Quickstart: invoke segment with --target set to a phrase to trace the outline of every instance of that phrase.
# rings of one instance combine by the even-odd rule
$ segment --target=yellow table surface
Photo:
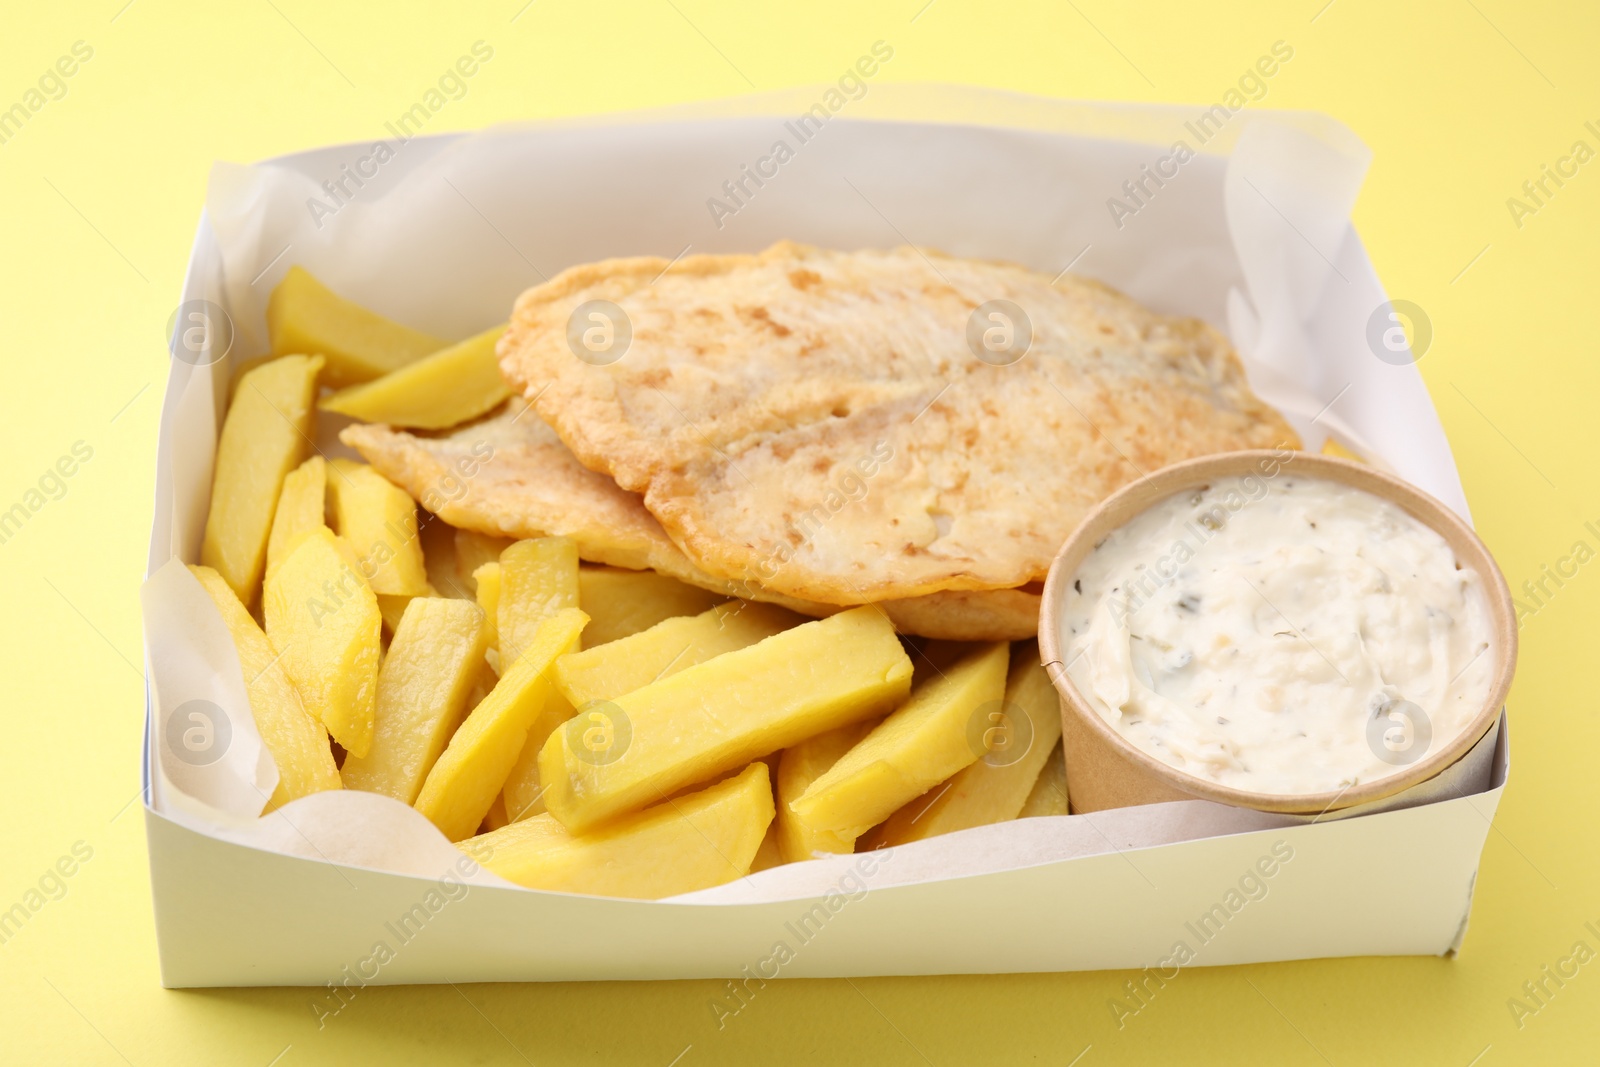
[[[1471,0],[1404,5],[1358,0],[1153,5],[829,0],[783,16],[706,0],[465,2],[440,15],[417,3],[352,6],[289,0],[203,5],[156,0],[12,5],[0,37],[0,109],[20,101],[64,55],[93,51],[0,146],[1,511],[24,499],[63,455],[93,451],[0,546],[0,676],[6,684],[0,751],[0,911],[42,888],[49,898],[0,944],[0,1061],[85,1064],[622,1063],[864,1062],[878,1064],[1225,1062],[1485,1064],[1595,1061],[1600,1028],[1600,961],[1557,983],[1544,975],[1580,943],[1600,951],[1600,861],[1594,838],[1600,725],[1589,687],[1600,615],[1600,569],[1565,562],[1579,540],[1597,549],[1600,364],[1593,351],[1600,162],[1588,162],[1529,201],[1523,189],[1583,143],[1600,152],[1600,8]],[[1515,773],[1484,852],[1471,924],[1460,958],[1357,959],[1185,971],[1120,1030],[1107,1006],[1129,973],[773,983],[720,1031],[708,1006],[722,982],[369,989],[319,1031],[308,990],[163,991],[159,985],[141,816],[137,804],[143,700],[138,592],[150,524],[156,431],[167,360],[164,344],[212,160],[246,161],[334,142],[375,138],[478,39],[495,57],[429,125],[429,133],[508,120],[627,109],[833,80],[878,38],[896,48],[879,79],[963,82],[1060,97],[1212,104],[1279,39],[1295,50],[1257,106],[1322,110],[1350,125],[1376,154],[1354,216],[1389,293],[1425,307],[1436,334],[1421,367],[1457,455],[1477,523],[1515,588],[1565,568],[1523,623],[1521,668],[1512,694]],[[59,883],[47,873],[73,852],[90,857]],[[1529,1001],[1522,985],[1543,980],[1547,992]]]

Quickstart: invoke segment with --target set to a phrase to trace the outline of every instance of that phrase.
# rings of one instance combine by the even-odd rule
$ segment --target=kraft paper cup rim
[[[1073,715],[1106,745],[1158,782],[1196,798],[1269,812],[1307,814],[1347,808],[1384,799],[1436,776],[1467,753],[1498,719],[1511,684],[1517,657],[1517,632],[1514,605],[1506,582],[1487,547],[1464,520],[1435,498],[1410,483],[1362,463],[1312,453],[1250,450],[1217,454],[1177,463],[1143,476],[1102,501],[1069,536],[1051,564],[1042,597],[1039,633],[1041,660],[1063,702],[1063,715]],[[1495,675],[1482,707],[1462,731],[1403,770],[1344,790],[1304,794],[1259,793],[1222,785],[1171,766],[1132,744],[1086,701],[1064,669],[1057,614],[1066,590],[1086,556],[1113,531],[1173,494],[1217,478],[1260,471],[1262,461],[1276,462],[1302,477],[1323,479],[1365,490],[1395,504],[1447,540],[1459,562],[1483,575],[1491,620]]]

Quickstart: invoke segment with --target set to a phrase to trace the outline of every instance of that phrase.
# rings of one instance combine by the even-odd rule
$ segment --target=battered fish
[[[1061,543],[1093,505],[1143,473],[1189,457],[1243,448],[1300,446],[1287,422],[1252,393],[1228,340],[1200,321],[1162,316],[1097,282],[917,250],[835,252],[781,242],[759,254],[619,259],[575,267],[522,295],[498,350],[503,374],[585,465],[636,494],[699,572],[802,600],[839,605],[913,598],[944,591],[1017,589],[1042,578]],[[596,358],[577,344],[599,304],[574,312],[593,300],[618,306],[627,348]]]
[[[449,524],[497,536],[527,537],[551,534],[573,538],[583,559],[634,569],[652,569],[714,592],[777,603],[807,615],[822,616],[841,610],[838,606],[794,599],[749,584],[713,577],[695,567],[667,536],[636,495],[622,490],[609,478],[583,467],[549,427],[515,398],[498,414],[440,436],[420,436],[379,425],[349,425],[340,437],[380,472]],[[1020,640],[1035,633],[1040,600],[1036,592],[1021,589],[939,594],[879,604],[901,633],[954,640]]]

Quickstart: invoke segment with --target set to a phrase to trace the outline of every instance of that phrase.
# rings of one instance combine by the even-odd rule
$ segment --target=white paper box
[[[228,362],[205,366],[175,358],[163,414],[146,614],[150,696],[144,759],[147,828],[163,980],[169,986],[726,977],[746,982],[781,977],[1146,968],[1170,980],[1175,968],[1311,957],[1454,952],[1464,935],[1477,863],[1509,770],[1505,720],[1448,774],[1366,814],[1308,821],[1191,802],[988,826],[883,852],[791,865],[669,902],[634,902],[522,890],[461,863],[459,853],[410,808],[373,794],[319,793],[257,819],[277,776],[252,725],[232,647],[188,573],[168,561],[197,559]],[[1348,219],[1367,154],[1345,129],[1317,115],[1238,114],[1200,146],[1187,109],[1062,103],[971,91],[882,85],[802,142],[785,122],[823,98],[820,90],[738,102],[737,118],[684,112],[411,140],[378,165],[369,145],[321,149],[250,168],[218,167],[193,252],[183,299],[222,305],[236,326],[231,360],[265,350],[264,299],[291,264],[305,265],[339,292],[439,336],[464,336],[504,319],[517,291],[569,265],[610,255],[754,250],[783,237],[840,248],[917,244],[1100,277],[1162,311],[1202,316],[1235,338],[1259,393],[1283,409],[1314,448],[1329,429],[1466,514],[1449,449],[1415,366],[1373,356],[1367,326],[1387,299]],[[166,739],[173,710],[194,698],[225,708],[232,738],[223,758],[200,768],[174,759]],[[1119,220],[1108,202],[1182,140],[1200,151]],[[707,205],[782,140],[794,154],[729,213]],[[348,169],[373,173],[347,202],[326,192]],[[961,117],[969,126],[910,121],[931,114]]]

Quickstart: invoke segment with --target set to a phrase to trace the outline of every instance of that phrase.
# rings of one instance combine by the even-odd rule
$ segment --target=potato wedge
[[[324,527],[307,535],[267,582],[263,603],[267,637],[281,657],[282,668],[298,689],[307,708],[351,755],[366,756],[373,736],[382,621],[376,598],[357,570],[350,549]]]
[[[385,633],[392,636],[397,630],[406,609],[412,600],[438,598],[442,595],[430,585],[425,593],[419,596],[380,594],[376,595]]]
[[[500,829],[510,824],[511,820],[507,814],[504,793],[500,793],[493,801],[480,827],[480,832],[489,832]]]
[[[348,755],[340,771],[345,787],[384,794],[410,805],[415,802],[427,775],[468,711],[467,700],[485,651],[483,615],[472,601],[418,596],[408,601],[378,673],[375,729],[372,743],[365,757]]]
[[[1062,743],[1058,742],[1047,760],[1017,817],[1023,818],[1069,814],[1066,772]]]
[[[501,554],[497,628],[501,669],[520,656],[543,619],[563,609],[578,607],[578,556],[573,541],[554,537],[520,540],[507,547]],[[526,742],[506,781],[504,791],[507,819],[515,821],[544,812],[538,753],[553,730],[575,713],[571,704],[558,690],[529,729]]]
[[[668,618],[696,615],[727,599],[718,594],[691,586],[676,579],[653,571],[634,571],[608,566],[585,566],[579,575],[580,601],[593,620],[585,631],[584,647],[592,648],[645,630]]]
[[[1012,651],[1003,705],[989,713],[994,723],[984,731],[1004,731],[998,740],[987,743],[988,753],[938,786],[899,809],[874,831],[868,847],[888,847],[964,829],[1016,819],[1061,736],[1061,712],[1058,695],[1040,662],[1036,643],[1019,641]]]
[[[514,823],[503,829],[459,843],[458,847],[491,871],[515,883],[532,888],[606,896],[659,899],[727,883],[748,873],[773,817],[773,799],[766,765],[756,761],[741,773],[700,790],[622,818],[580,836],[569,832],[549,813]]]
[[[377,378],[448,346],[447,341],[408,328],[338,296],[301,267],[295,265],[272,291],[267,308],[267,323],[271,349],[276,354],[305,352],[323,355],[327,360],[326,383],[336,388]]]
[[[498,562],[501,553],[513,543],[513,539],[493,536],[466,529],[456,528],[454,534],[459,579],[465,584],[469,592],[476,593],[475,572],[486,563]]]
[[[326,477],[326,463],[321,455],[312,455],[285,477],[272,523],[267,547],[266,572],[270,575],[308,533],[325,526]]]
[[[486,642],[491,650],[497,650],[499,643],[498,628],[497,624],[502,583],[499,562],[489,562],[479,567],[472,574],[476,603],[485,616]],[[494,661],[498,663],[498,651]],[[496,673],[501,673],[497,666]]]
[[[906,697],[913,668],[891,625],[882,613],[869,605],[792,628],[749,647],[724,654],[608,702],[583,706],[567,725],[553,733],[540,754],[546,806],[566,828],[580,834],[609,819],[638,810],[696,782],[706,781],[818,733],[880,714]]]
[[[493,690],[499,681],[499,677],[486,661],[481,661],[476,668],[472,685],[469,691],[466,704],[469,709],[477,707]],[[489,626],[487,618],[484,622],[486,640]]]
[[[560,610],[579,607],[578,558],[575,543],[565,538],[548,537],[516,541],[500,555],[500,590],[497,607],[497,636],[503,670],[520,655],[540,623]]]
[[[424,513],[419,516],[419,539],[422,545],[426,576],[429,584],[442,596],[470,600],[474,599],[472,588],[458,573],[455,546],[455,530],[436,516]]]
[[[503,795],[507,820],[512,823],[546,811],[539,759],[542,747],[552,733],[575,714],[574,707],[557,691],[546,703],[540,714],[529,727],[526,741],[505,781]]]
[[[983,751],[969,739],[969,726],[986,704],[998,705],[1004,693],[1008,659],[1007,642],[982,644],[919,683],[907,701],[789,805],[793,813],[816,829],[842,831],[871,827],[962,768],[976,761]],[[937,661],[940,652],[933,648],[929,656]]]
[[[782,865],[784,861],[779,848],[775,821],[769,825],[755,856],[752,860],[748,874]]]
[[[329,465],[328,482],[329,506],[333,529],[349,544],[360,561],[361,573],[376,594],[407,596],[431,595],[417,525],[416,506],[409,496],[368,465],[345,459],[336,459]]]
[[[227,403],[230,407],[237,394],[239,385],[248,374],[264,364],[280,357],[270,352],[233,362],[227,394]]]
[[[853,852],[857,838],[868,826],[844,831],[830,831],[813,827],[789,808],[790,803],[802,796],[812,783],[866,737],[876,726],[879,720],[867,720],[830,731],[805,740],[784,750],[780,757],[776,779],[777,809],[775,822],[778,848],[783,863],[813,859],[818,854],[841,854]]]
[[[588,619],[580,610],[567,608],[541,623],[532,643],[517,662],[508,666],[492,693],[469,714],[429,773],[414,806],[454,842],[474,835],[501,790],[524,744],[529,729],[555,691],[550,669],[556,657],[572,646]]]
[[[284,481],[304,457],[311,444],[312,404],[323,359],[298,355],[270,361],[243,376],[236,397],[225,418],[217,446],[210,505],[201,550],[201,563],[218,571],[248,609],[260,591],[273,518]]]
[[[296,689],[284,672],[266,635],[250,616],[229,585],[214,569],[195,565],[189,568],[211,597],[234,639],[256,728],[278,768],[279,781],[264,810],[270,811],[310,793],[342,787],[338,773],[324,726],[306,710]]]
[[[501,325],[456,344],[445,347],[370,382],[346,387],[322,399],[320,408],[368,422],[408,428],[443,429],[476,418],[506,400],[510,393],[500,375],[495,346],[506,325]]]
[[[556,684],[575,708],[594,700],[610,700],[722,654],[744,648],[807,621],[803,617],[776,606],[746,601],[733,601],[692,616],[666,619],[643,631],[560,658],[556,666]]]

